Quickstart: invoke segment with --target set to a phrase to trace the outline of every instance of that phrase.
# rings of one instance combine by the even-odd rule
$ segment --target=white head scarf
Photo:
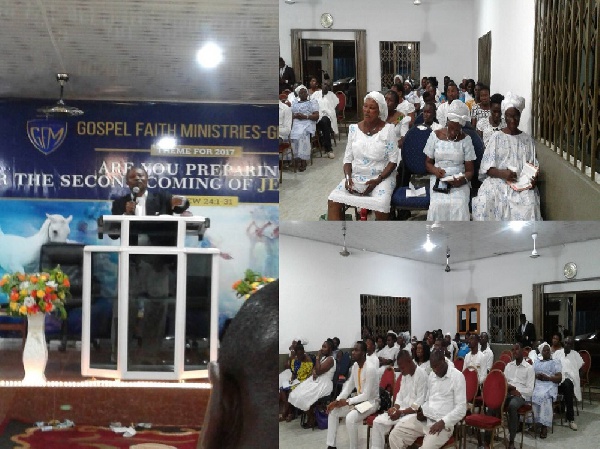
[[[397,83],[396,79],[397,81],[397,79],[401,80],[398,82],[403,83],[403,77],[401,75],[397,74],[394,77],[394,83]]]
[[[522,97],[508,91],[505,97],[501,104],[502,115],[506,110],[512,107],[516,108],[521,113],[525,107],[525,99]]]
[[[387,334],[386,335],[392,334],[392,336],[393,334],[395,338],[397,338],[397,334],[392,330],[388,330]]]
[[[372,91],[365,96],[364,101],[365,101],[369,98],[377,102],[379,109],[379,118],[384,121],[388,118],[388,110],[385,98],[380,92],[376,91]]]
[[[542,342],[538,347],[538,352],[540,355],[541,356],[544,346],[546,346],[550,347],[549,343],[545,342]]]
[[[296,87],[295,92],[296,96],[297,94],[298,96],[301,89],[306,89],[308,92],[308,90],[305,85],[302,85],[302,84],[297,87]]]
[[[460,123],[461,126],[464,126],[466,122],[470,120],[470,115],[469,110],[465,103],[459,100],[455,100],[448,106],[447,120]]]

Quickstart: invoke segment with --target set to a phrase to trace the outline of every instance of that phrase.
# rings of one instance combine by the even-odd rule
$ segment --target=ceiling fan
[[[443,270],[447,273],[451,271],[450,265],[449,264],[450,254],[450,250],[449,246],[447,246],[446,253],[446,263],[445,270]]]
[[[536,241],[538,234],[536,233],[532,233],[533,245],[533,249],[530,256],[529,257],[533,258],[537,258],[540,256],[536,249]]]
[[[347,250],[346,243],[346,223],[345,220],[342,224],[343,238],[343,247],[342,251],[339,252],[340,255],[344,257],[348,257],[351,253]]]
[[[56,77],[57,80],[60,85],[60,95],[59,99],[56,104],[46,107],[38,109],[38,111],[44,114],[48,117],[66,117],[79,116],[84,114],[83,111],[75,107],[71,107],[66,105],[63,100],[63,96],[64,86],[69,80],[69,75],[65,73],[58,73]]]

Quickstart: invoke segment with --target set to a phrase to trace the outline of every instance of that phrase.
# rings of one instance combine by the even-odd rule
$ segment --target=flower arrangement
[[[27,274],[20,272],[4,274],[0,280],[0,288],[7,296],[9,300],[8,314],[12,316],[23,316],[55,312],[59,315],[61,319],[66,319],[65,301],[70,297],[70,283],[69,278],[59,266],[46,272]]]
[[[236,295],[241,298],[248,299],[250,295],[254,293],[265,285],[276,280],[273,278],[268,278],[261,275],[249,269],[245,271],[244,278],[237,281],[232,285],[232,289],[236,291]]]

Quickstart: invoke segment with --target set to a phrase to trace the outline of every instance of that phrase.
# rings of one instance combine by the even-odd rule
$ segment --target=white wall
[[[504,94],[509,90],[526,98],[526,107],[522,114],[520,128],[528,133],[532,131],[531,112],[535,18],[535,0],[476,0],[474,6],[474,12],[476,20],[475,33],[473,37],[475,41],[484,34],[491,30],[492,42],[491,67],[491,94],[498,92]]]
[[[291,29],[321,29],[320,17],[323,12],[332,13],[334,20],[333,30],[367,29],[367,91],[380,89],[380,72],[379,41],[421,41],[421,76],[436,76],[441,84],[446,74],[458,82],[466,75],[475,79],[477,75],[477,41],[473,39],[475,25],[474,4],[476,0],[423,0],[422,6],[414,6],[411,1],[385,0],[372,1],[356,0],[298,0],[294,5],[288,5],[282,0],[279,7],[280,54],[291,66]],[[341,39],[353,40],[353,34],[347,33],[342,34],[318,33],[318,35],[312,34],[310,38]]]
[[[442,323],[442,296],[441,283],[431,278],[431,265],[374,253],[353,251],[352,255],[345,258],[339,255],[340,246],[280,235],[280,310],[279,325],[280,353],[286,353],[293,338],[302,337],[310,340],[306,350],[318,350],[326,338],[336,336],[340,338],[342,347],[350,347],[360,336],[360,294],[370,294],[396,296],[407,296],[411,298],[412,332],[421,336],[431,323]]]
[[[473,302],[481,303],[482,330],[487,330],[487,297],[523,294],[523,312],[530,318],[533,312],[532,287],[534,283],[558,281],[564,280],[562,268],[566,262],[574,261],[578,266],[578,279],[600,276],[600,240],[565,245],[538,250],[542,257],[531,259],[528,252],[519,253],[462,263],[453,263],[451,273],[445,273],[442,265],[417,262],[401,258],[354,250],[351,256],[344,258],[339,255],[340,247],[333,245],[282,235],[280,239],[280,353],[286,353],[290,343],[296,336],[309,339],[308,350],[317,350],[327,337],[339,336],[342,347],[349,347],[360,335],[360,312],[359,297],[361,293],[411,297],[412,334],[419,336],[427,329],[440,328],[445,331],[456,332],[456,305]],[[591,281],[548,286],[547,291],[575,291],[600,289],[600,281]]]

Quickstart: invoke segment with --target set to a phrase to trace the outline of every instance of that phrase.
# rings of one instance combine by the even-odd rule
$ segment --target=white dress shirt
[[[369,355],[367,353],[366,360],[367,362],[372,364],[376,369],[379,368],[380,362],[379,364],[379,359],[376,353],[374,351],[373,354]]]
[[[391,348],[390,347],[386,345],[384,348],[379,351],[378,356],[378,357],[395,361],[396,360],[399,349],[399,347],[395,345]]]
[[[422,408],[424,415],[429,419],[436,422],[442,419],[447,427],[451,427],[457,424],[466,414],[466,384],[464,376],[461,372],[449,366],[446,373],[443,377],[439,377],[433,372],[429,375],[427,399]]]
[[[480,350],[480,351],[485,357],[485,366],[488,373],[490,371],[493,364],[494,355],[491,349],[488,344],[485,350]]]
[[[403,375],[402,378],[400,389],[396,397],[395,404],[398,405],[401,410],[404,409],[409,408],[414,404],[421,406],[424,404],[427,393],[428,381],[428,374],[423,369],[416,367],[414,375]]]
[[[512,361],[505,367],[504,374],[508,383],[516,388],[526,400],[530,399],[533,392],[535,381],[535,373],[532,365],[531,365],[523,359],[521,363],[518,366],[515,360]]]
[[[575,395],[580,402],[582,399],[579,371],[582,366],[583,366],[584,362],[581,356],[578,352],[571,350],[566,356],[563,349],[559,351],[556,351],[552,358],[561,360],[562,370],[562,377],[561,384],[567,378],[573,382]]]
[[[487,356],[480,351],[474,354],[470,352],[465,356],[464,361],[463,370],[471,366],[477,370],[478,374],[478,378],[479,384],[482,384],[487,376]]]
[[[346,399],[349,405],[359,404],[365,401],[369,401],[378,407],[379,403],[379,391],[377,370],[372,364],[365,361],[363,366],[360,370],[357,361],[353,365],[350,378],[344,383],[342,391],[336,400]],[[356,388],[357,392],[356,396],[349,398],[350,394]]]
[[[339,99],[334,93],[330,91],[323,97],[322,90],[319,90],[312,95],[310,99],[316,99],[318,103],[319,107],[319,121],[325,116],[329,118],[331,122],[332,129],[335,134],[339,134],[337,119],[336,108],[339,103]]]

